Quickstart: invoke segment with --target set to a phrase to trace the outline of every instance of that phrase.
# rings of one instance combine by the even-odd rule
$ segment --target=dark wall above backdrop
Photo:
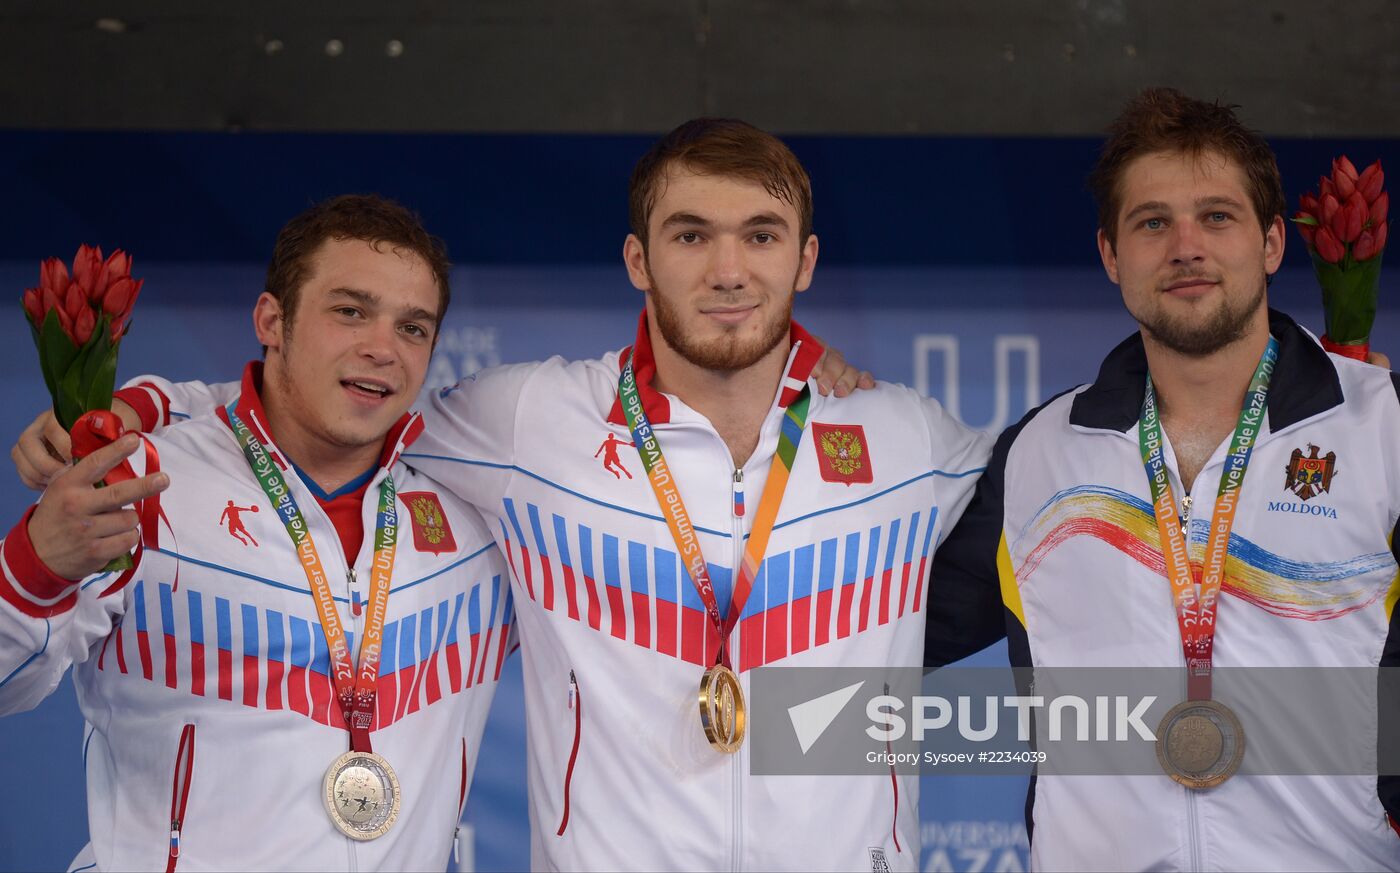
[[[1128,94],[1150,84],[1171,84],[1198,96],[1220,96],[1246,107],[1250,121],[1272,136],[1400,136],[1400,16],[1391,0],[1321,3],[1310,0],[1132,2],[1128,0],[716,0],[429,0],[287,3],[270,0],[224,3],[177,0],[8,0],[0,4],[0,126],[16,128],[566,132],[657,132],[695,115],[732,114],[784,133],[968,135],[1093,135]]]
[[[620,265],[621,244],[628,231],[626,191],[631,168],[653,138],[639,135],[555,135],[34,132],[0,130],[0,186],[9,207],[0,211],[0,262],[34,262],[53,255],[69,257],[80,241],[128,250],[143,262],[229,262],[265,264],[280,225],[316,200],[341,193],[374,191],[400,200],[421,213],[427,226],[445,240],[454,263],[485,265]],[[812,176],[822,265],[981,267],[1095,267],[1096,212],[1085,184],[1099,144],[1088,138],[787,137]],[[1348,153],[1361,167],[1379,158],[1389,167],[1400,166],[1395,140],[1273,139],[1291,209],[1338,154]],[[1299,238],[1290,231],[1286,265],[1307,268],[1308,258]],[[852,305],[882,306],[929,303],[872,293]],[[573,291],[558,287],[538,302],[569,302]],[[1056,301],[1030,297],[1008,303],[1052,307]],[[631,306],[630,288],[618,271],[618,286]]]

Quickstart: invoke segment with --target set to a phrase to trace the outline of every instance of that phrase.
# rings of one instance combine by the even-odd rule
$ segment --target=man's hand
[[[36,555],[54,574],[70,580],[78,580],[98,571],[113,559],[132,550],[139,541],[137,512],[123,507],[166,490],[169,484],[169,476],[162,472],[100,488],[93,488],[110,471],[139,448],[141,441],[137,434],[127,434],[115,442],[97,451],[55,476],[28,522],[28,533]]]
[[[17,443],[12,447],[11,456],[20,478],[27,487],[37,491],[43,491],[58,473],[64,469],[71,460],[71,441],[69,435],[61,426],[51,410],[46,410],[24,429]],[[121,419],[127,430],[140,431],[141,421],[134,409],[122,401],[113,399],[112,409]]]
[[[811,374],[817,381],[819,393],[824,396],[834,393],[837,398],[847,396],[857,389],[874,389],[875,383],[873,375],[867,371],[860,371],[847,364],[842,354],[837,350],[824,344],[824,353],[818,361]]]
[[[1368,353],[1367,362],[1373,365],[1388,369],[1392,369],[1390,360],[1386,354],[1380,352],[1372,351]]]

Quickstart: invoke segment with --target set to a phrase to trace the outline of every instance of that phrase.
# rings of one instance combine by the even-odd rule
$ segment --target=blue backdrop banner
[[[48,403],[19,301],[44,256],[70,257],[80,242],[127,249],[147,284],[121,357],[120,379],[151,371],[174,379],[231,380],[258,351],[250,316],[276,232],[285,220],[316,199],[348,191],[378,191],[418,209],[452,254],[454,299],[427,382],[443,386],[485,367],[552,356],[589,357],[630,344],[643,296],[629,286],[619,255],[626,228],[626,181],[647,138],[0,133],[0,179],[9,201],[0,220],[0,297],[12,294],[13,306],[0,321],[0,435],[12,439]],[[807,139],[791,141],[813,175],[821,259],[813,287],[796,302],[797,320],[882,379],[910,384],[979,429],[1000,430],[1061,389],[1092,380],[1103,355],[1136,328],[1098,263],[1093,206],[1083,186],[1096,146],[1085,140]],[[0,746],[11,784],[23,786],[24,803],[10,802],[0,820],[0,870],[63,869],[87,840],[81,719],[67,680],[36,710],[0,719]],[[1029,843],[1022,815],[1026,783],[1019,777],[927,776],[922,786],[923,870],[1008,871],[1025,869]],[[513,870],[528,864],[522,697],[518,657],[504,671],[468,803],[460,870]],[[1277,143],[1288,191],[1301,192],[1344,150],[1359,162],[1398,157],[1396,142],[1288,142]],[[1290,229],[1285,266],[1270,289],[1270,301],[1320,333],[1321,305],[1301,242]],[[11,473],[0,475],[0,508],[7,528],[33,498]],[[1400,347],[1400,323],[1383,295],[1373,346],[1394,355]],[[974,658],[979,664],[1006,664],[1000,645]],[[16,666],[0,664],[0,687]]]

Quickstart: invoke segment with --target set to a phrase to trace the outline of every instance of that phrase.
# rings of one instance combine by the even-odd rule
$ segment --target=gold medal
[[[746,714],[742,689],[737,675],[729,668],[721,664],[716,664],[705,671],[699,687],[699,705],[701,724],[707,739],[714,748],[724,753],[735,753],[742,745],[746,729]]]
[[[1162,768],[1175,782],[1194,790],[1213,788],[1228,780],[1239,768],[1245,752],[1245,734],[1239,719],[1227,706],[1215,700],[1188,700],[1172,708],[1163,719],[1157,731],[1156,752]]]
[[[400,789],[398,779],[387,761],[379,754],[350,751],[336,759],[327,771],[324,781],[323,799],[332,821],[339,830],[353,839],[365,841],[380,837],[390,829],[396,820],[400,806]]]

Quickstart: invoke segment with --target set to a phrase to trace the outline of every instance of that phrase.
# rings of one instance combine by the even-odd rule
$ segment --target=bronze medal
[[[1156,733],[1156,750],[1159,763],[1170,778],[1189,789],[1198,790],[1216,787],[1231,777],[1239,768],[1245,752],[1245,734],[1239,719],[1227,706],[1215,700],[1188,700],[1172,708],[1163,719]]]
[[[701,724],[707,739],[714,748],[724,753],[734,753],[742,746],[746,729],[746,713],[742,689],[737,675],[730,669],[719,663],[707,669],[703,676],[699,691],[699,705]]]
[[[392,827],[398,815],[401,797],[398,779],[387,761],[379,754],[350,751],[336,759],[327,771],[324,781],[324,803],[333,823],[343,833],[355,840],[366,841],[380,837]]]

